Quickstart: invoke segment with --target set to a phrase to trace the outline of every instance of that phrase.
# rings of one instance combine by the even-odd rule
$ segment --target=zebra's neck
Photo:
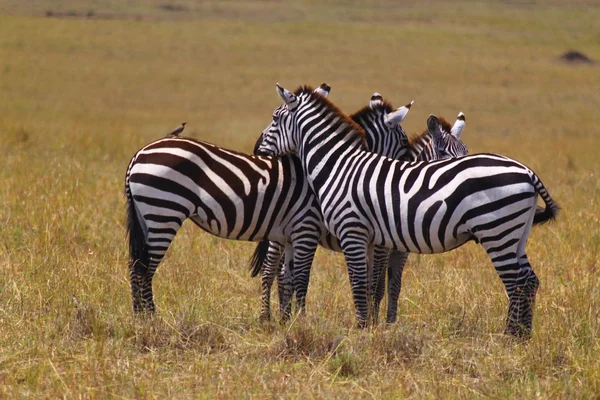
[[[364,147],[365,143],[364,131],[350,119],[336,110],[325,107],[320,107],[317,102],[308,101],[298,114],[302,116],[298,120],[298,154],[302,162],[305,174],[312,189],[318,195],[328,178],[332,176],[334,171],[338,171],[341,165],[355,162],[355,156],[367,152]]]

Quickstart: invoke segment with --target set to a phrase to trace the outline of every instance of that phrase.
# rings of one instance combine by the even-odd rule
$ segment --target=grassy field
[[[243,398],[247,397],[358,398],[597,398],[600,392],[600,131],[600,64],[567,64],[557,58],[573,48],[600,62],[600,8],[595,1],[356,1],[244,2],[69,0],[19,2],[0,0],[0,398]],[[516,158],[534,169],[563,209],[556,223],[534,228],[528,244],[528,256],[541,281],[532,339],[522,344],[502,335],[507,302],[502,285],[482,248],[473,243],[441,256],[411,256],[406,269],[398,324],[360,331],[354,328],[354,314],[343,256],[319,250],[312,275],[307,314],[286,325],[258,323],[260,282],[249,278],[246,264],[255,244],[216,239],[185,223],[153,282],[159,313],[146,323],[132,318],[125,243],[123,182],[127,163],[136,150],[187,120],[189,136],[248,152],[280,101],[274,90],[276,81],[291,89],[301,84],[317,85],[325,81],[332,86],[331,100],[348,112],[358,110],[376,90],[397,105],[416,100],[403,126],[410,132],[421,132],[430,113],[453,118],[461,110],[468,116],[463,138],[471,152],[496,152]]]

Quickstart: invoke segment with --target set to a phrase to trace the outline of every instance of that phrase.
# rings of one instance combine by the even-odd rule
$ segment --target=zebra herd
[[[270,288],[277,275],[282,319],[289,319],[293,293],[300,311],[304,311],[311,266],[318,245],[345,253],[358,327],[376,321],[384,294],[386,273],[388,277],[388,322],[395,322],[403,268],[409,253],[438,253],[448,251],[472,240],[484,246],[505,287],[509,300],[506,332],[516,336],[528,336],[532,330],[533,304],[539,283],[524,250],[532,225],[555,219],[559,209],[535,173],[525,166],[504,156],[489,154],[467,155],[467,149],[460,139],[466,121],[461,112],[453,125],[432,115],[428,118],[426,132],[410,140],[400,125],[408,113],[412,104],[395,109],[376,92],[367,106],[348,117],[326,98],[331,88],[325,83],[315,90],[307,86],[300,87],[293,93],[277,85],[277,91],[284,103],[274,111],[272,121],[257,140],[252,156],[189,138],[170,135],[146,145],[133,156],[127,169],[125,183],[130,259],[129,268],[134,313],[152,313],[155,309],[151,279],[182,223],[188,218],[205,231],[226,239],[260,241],[252,259],[252,276],[262,273],[261,319],[270,319]],[[538,194],[545,203],[545,208],[536,207]]]

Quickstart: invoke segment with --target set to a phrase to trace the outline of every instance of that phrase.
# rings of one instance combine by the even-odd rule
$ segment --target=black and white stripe
[[[273,117],[273,121],[263,134],[264,139],[258,150],[280,154],[297,153],[301,160],[306,177],[317,198],[327,229],[339,239],[347,262],[359,326],[364,326],[368,320],[369,258],[374,245],[415,253],[435,253],[449,251],[471,240],[479,242],[485,248],[505,286],[509,299],[507,331],[515,335],[526,335],[531,332],[533,315],[532,307],[539,282],[525,253],[525,245],[533,223],[540,223],[555,218],[559,208],[549,195],[535,173],[521,163],[500,155],[480,154],[430,162],[399,162],[363,150],[361,129],[325,98],[313,95],[309,88],[300,88],[294,94],[276,85],[278,93],[285,103]],[[429,116],[426,129],[434,136],[442,129],[436,116]],[[538,194],[546,204],[544,211],[536,215],[536,204]]]

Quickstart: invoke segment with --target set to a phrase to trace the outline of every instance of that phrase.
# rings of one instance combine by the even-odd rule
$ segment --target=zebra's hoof
[[[527,326],[523,324],[513,322],[508,324],[504,332],[506,335],[514,337],[514,338],[526,340],[531,338],[532,328]]]
[[[271,321],[271,315],[269,314],[261,314],[259,317],[259,323],[267,323]]]

